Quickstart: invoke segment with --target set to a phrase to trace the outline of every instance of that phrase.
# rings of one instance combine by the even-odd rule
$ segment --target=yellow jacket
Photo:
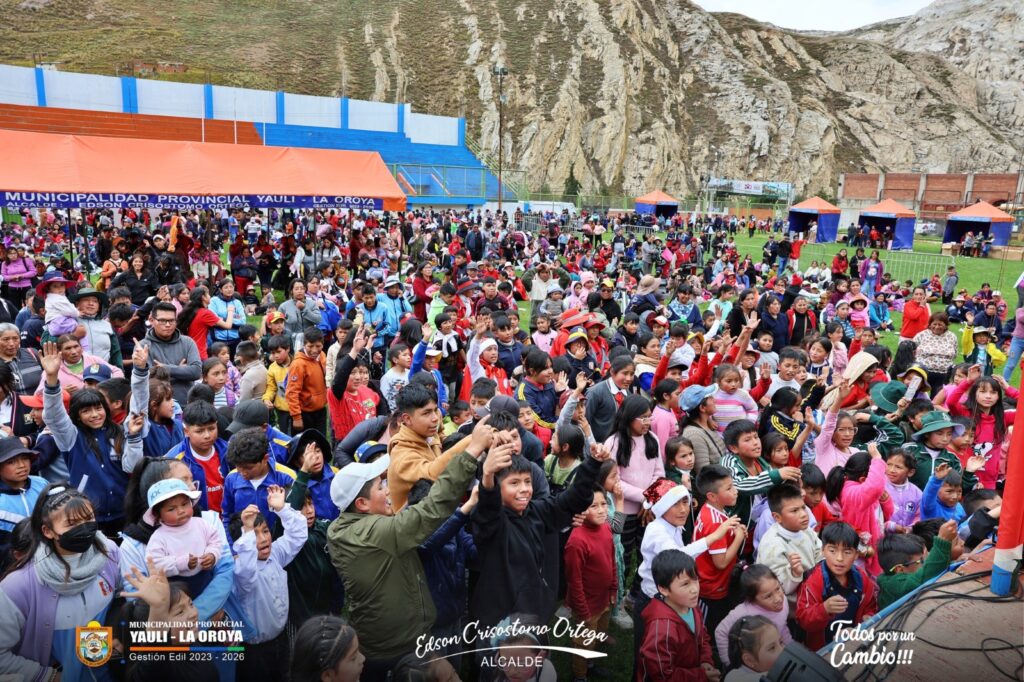
[[[282,367],[274,361],[269,367],[267,373],[267,387],[263,397],[263,401],[272,401],[275,409],[287,412],[289,408],[285,395],[285,387],[289,366]]]

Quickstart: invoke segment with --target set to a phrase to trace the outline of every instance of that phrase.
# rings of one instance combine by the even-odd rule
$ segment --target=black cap
[[[6,437],[0,439],[0,463],[6,462],[20,455],[29,455],[34,459],[38,457],[38,453],[36,451],[26,448],[18,437]]]
[[[258,427],[265,426],[269,421],[269,411],[265,404],[260,400],[254,399],[248,399],[240,401],[235,407],[233,414],[233,420],[229,425],[227,430],[232,433],[236,433],[246,428]]]

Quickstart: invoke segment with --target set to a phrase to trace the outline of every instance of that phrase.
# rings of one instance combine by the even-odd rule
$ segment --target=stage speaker
[[[797,642],[791,642],[784,650],[770,670],[762,679],[771,682],[839,682],[842,678],[838,670],[832,667],[827,660],[820,657]]]

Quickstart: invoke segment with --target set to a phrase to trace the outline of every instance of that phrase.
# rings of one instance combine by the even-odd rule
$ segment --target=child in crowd
[[[45,274],[42,282],[37,286],[36,291],[40,297],[45,297],[45,322],[46,330],[54,340],[65,334],[70,334],[80,342],[84,353],[90,352],[89,336],[85,327],[79,320],[80,314],[76,306],[70,302],[66,294],[67,286],[71,282],[63,277],[59,271],[52,271]]]
[[[682,484],[692,493],[692,478],[691,473],[694,467],[695,457],[692,442],[685,437],[677,436],[667,441],[665,448],[665,474],[668,479],[678,484]]]
[[[835,640],[836,630],[833,626],[834,621],[845,621],[854,627],[876,613],[878,588],[872,577],[856,564],[860,539],[856,530],[844,522],[835,522],[823,529],[821,533],[823,560],[808,573],[799,591],[796,612],[796,620],[806,633],[805,644],[812,652]]]
[[[267,383],[266,390],[262,397],[268,408],[273,410],[276,417],[277,428],[286,433],[291,433],[291,418],[286,393],[287,378],[291,362],[291,342],[287,337],[281,335],[264,337],[269,340],[268,346],[271,363],[267,371]]]
[[[214,406],[219,408],[228,407],[234,407],[236,395],[227,387],[227,367],[221,359],[212,355],[202,364],[202,382],[210,387],[214,393]]]
[[[663,379],[654,386],[652,394],[655,404],[652,410],[651,421],[651,431],[657,438],[659,443],[662,447],[662,455],[666,457],[666,463],[668,463],[667,452],[667,444],[679,435],[679,420],[675,413],[678,408],[679,396],[681,392],[680,383],[673,379]]]
[[[932,543],[931,551],[926,548],[924,539],[917,535],[905,533],[887,533],[878,545],[879,561],[884,572],[878,579],[879,594],[878,599],[878,607],[882,609],[946,570],[951,562],[952,541],[957,537],[957,522],[951,519],[943,523]]]
[[[212,569],[220,558],[223,548],[218,532],[199,517],[193,515],[193,506],[201,494],[178,479],[170,478],[158,482],[150,487],[147,494],[148,509],[143,516],[144,521],[155,528],[146,547],[146,560],[152,560],[154,566],[170,577],[178,576],[188,585],[190,594],[200,595],[212,579]]]
[[[774,470],[762,455],[761,441],[757,432],[757,426],[751,421],[741,419],[730,424],[723,437],[728,453],[721,459],[721,466],[728,470],[733,483],[731,487],[735,494],[729,493],[732,501],[724,505],[739,517],[745,525],[749,526],[753,509],[768,490],[773,486],[785,481],[800,481],[800,468],[787,466]]]
[[[975,367],[968,371],[967,378],[948,390],[945,404],[951,415],[968,418],[973,425],[973,441],[971,445],[974,451],[986,457],[986,463],[977,473],[978,482],[987,489],[994,489],[1003,467],[1003,446],[1008,437],[1008,426],[1014,422],[1017,410],[1005,410],[1004,397],[1018,399],[1018,390],[1010,385],[1002,376],[980,376],[979,370]]]
[[[201,400],[197,400],[187,404],[182,412],[185,440],[167,452],[165,456],[183,461],[191,471],[193,480],[202,494],[199,501],[200,506],[211,511],[221,513],[224,493],[224,482],[229,472],[227,451],[228,443],[218,437],[218,413],[212,404]]]
[[[742,378],[740,370],[735,364],[721,364],[715,370],[714,374],[718,389],[714,396],[716,405],[715,422],[720,435],[724,433],[729,424],[737,420],[748,419],[756,423],[758,413],[758,407],[747,391],[742,388]]]
[[[772,668],[785,647],[784,635],[770,619],[760,615],[754,615],[737,620],[727,634],[728,649],[733,668],[725,677],[725,682],[759,682]]]
[[[469,404],[465,401],[457,400],[450,405],[447,415],[443,421],[442,435],[446,438],[456,432],[463,425],[472,420],[472,414]]]
[[[536,329],[531,337],[532,342],[537,348],[546,353],[550,353],[552,344],[558,334],[551,328],[551,318],[547,315],[537,315],[536,322]]]
[[[227,459],[233,468],[224,479],[224,490],[221,511],[226,529],[235,513],[255,504],[271,530],[275,530],[277,515],[267,504],[267,493],[271,487],[289,488],[296,478],[294,470],[272,459],[269,453],[269,442],[264,428],[256,427],[240,430],[228,442]]]
[[[302,479],[308,495],[312,498],[316,518],[331,521],[340,514],[330,497],[330,487],[337,469],[327,463],[332,451],[326,437],[315,430],[307,429],[290,440],[288,447],[287,464],[295,474],[296,481]]]
[[[307,327],[303,333],[303,350],[298,352],[288,370],[285,395],[291,419],[291,433],[297,433],[307,429],[314,429],[322,433],[327,434],[326,356],[323,352],[323,332],[315,327]]]
[[[767,566],[757,563],[746,567],[740,575],[739,582],[743,601],[722,620],[715,631],[715,643],[723,668],[728,669],[742,665],[741,660],[733,658],[734,650],[731,635],[734,625],[740,621],[756,617],[767,619],[771,625],[777,629],[783,647],[793,640],[787,624],[790,608],[781,583],[774,573]]]
[[[815,529],[819,536],[824,526],[839,520],[830,506],[825,500],[825,488],[826,478],[819,468],[812,462],[801,465],[801,484],[805,501],[815,520]]]
[[[976,475],[962,467],[959,458],[947,449],[954,435],[962,435],[965,429],[962,425],[954,424],[945,412],[938,411],[926,411],[919,418],[920,427],[913,433],[914,444],[907,446],[909,452],[912,447],[916,464],[914,472],[910,480],[919,488],[923,490],[932,476],[933,467],[945,462],[962,477],[963,486],[972,491],[977,483]],[[927,403],[929,410],[931,410],[931,404]]]
[[[208,358],[218,358],[224,363],[226,370],[226,380],[225,384],[228,396],[233,398],[235,402],[231,403],[232,407],[239,399],[238,397],[241,390],[241,373],[234,365],[231,358],[232,350],[228,344],[223,342],[217,342],[210,345]]]
[[[611,527],[608,523],[608,502],[603,488],[595,484],[593,491],[593,501],[584,513],[583,524],[573,529],[566,544],[564,556],[567,586],[565,603],[571,608],[575,621],[584,623],[592,632],[607,633],[611,610],[615,603],[618,584],[613,540]],[[573,680],[585,680],[587,676],[587,659],[575,655],[572,660]],[[598,641],[592,639],[589,647],[582,638],[573,642],[583,648],[591,648]]]
[[[29,475],[33,464],[38,457],[37,453],[24,447],[20,439],[15,437],[0,438],[0,558],[9,559],[8,551],[11,544],[11,537],[17,523],[28,518],[41,492],[48,484],[47,480],[39,476]]]
[[[777,373],[772,375],[771,383],[765,396],[770,399],[779,388],[789,387],[799,392],[801,387],[795,379],[798,370],[807,364],[806,356],[800,349],[793,347],[786,347],[780,350]]]
[[[260,352],[257,344],[251,341],[241,341],[236,348],[236,356],[239,366],[238,372],[240,373],[239,388],[236,398],[238,402],[251,399],[262,400],[267,388],[267,370],[260,358]],[[229,365],[229,377],[233,366]]]
[[[546,456],[544,462],[544,474],[548,481],[552,494],[556,494],[568,488],[581,461],[579,457],[584,451],[584,435],[580,428],[570,423],[560,425],[553,441],[552,453]]]
[[[886,491],[893,503],[893,511],[885,526],[885,530],[901,533],[908,533],[913,524],[920,520],[922,491],[909,481],[915,473],[916,462],[912,454],[905,449],[898,449],[889,453],[886,459]]]
[[[272,535],[270,526],[256,504],[250,504],[232,517],[227,525],[235,557],[233,594],[240,602],[247,621],[256,633],[245,644],[245,659],[239,662],[236,671],[238,679],[285,679],[290,654],[286,629],[289,609],[287,567],[301,550],[308,539],[307,523],[303,515],[285,504],[285,489],[277,485],[265,487],[266,497],[257,500],[281,519],[283,534],[275,540]]]
[[[800,489],[791,484],[783,484],[773,488],[768,495],[768,504],[774,521],[761,539],[757,549],[757,562],[768,567],[779,581],[786,596],[795,606],[798,589],[805,574],[822,560],[822,545],[817,533],[810,525],[811,517]]]
[[[959,522],[965,518],[966,513],[959,501],[963,498],[962,481],[960,473],[951,469],[949,464],[943,462],[935,465],[933,472],[922,494],[922,505],[921,510],[922,516],[929,519],[934,518],[950,519]],[[984,456],[971,457],[965,471],[972,472],[984,464]]]
[[[719,539],[708,543],[708,551],[697,556],[696,565],[700,580],[700,593],[708,628],[713,630],[734,605],[729,590],[729,584],[733,568],[746,539],[746,526],[738,526]],[[729,470],[717,465],[710,465],[701,469],[697,479],[697,487],[706,500],[699,513],[694,529],[695,539],[706,538],[730,519],[725,508],[733,509],[737,506],[738,492]]]
[[[677,549],[666,549],[653,558],[651,568],[652,580],[658,592],[641,613],[644,634],[636,653],[637,680],[705,679],[714,680],[720,676],[715,667],[709,632],[699,607],[700,581],[694,559],[688,554]]]
[[[826,497],[829,503],[840,510],[840,519],[856,529],[861,540],[861,552],[864,556],[865,567],[872,576],[877,576],[881,571],[874,550],[883,534],[883,520],[892,517],[892,500],[885,491],[886,478],[885,473],[886,467],[876,443],[869,443],[867,453],[857,452],[842,466],[833,467],[826,478]]]

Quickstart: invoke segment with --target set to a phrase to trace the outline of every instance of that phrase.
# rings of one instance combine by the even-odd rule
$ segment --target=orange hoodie
[[[293,418],[301,418],[303,412],[311,412],[323,409],[327,403],[325,374],[326,370],[326,356],[322,351],[317,359],[313,359],[301,351],[296,354],[289,368],[285,396],[288,406],[289,412]]]

